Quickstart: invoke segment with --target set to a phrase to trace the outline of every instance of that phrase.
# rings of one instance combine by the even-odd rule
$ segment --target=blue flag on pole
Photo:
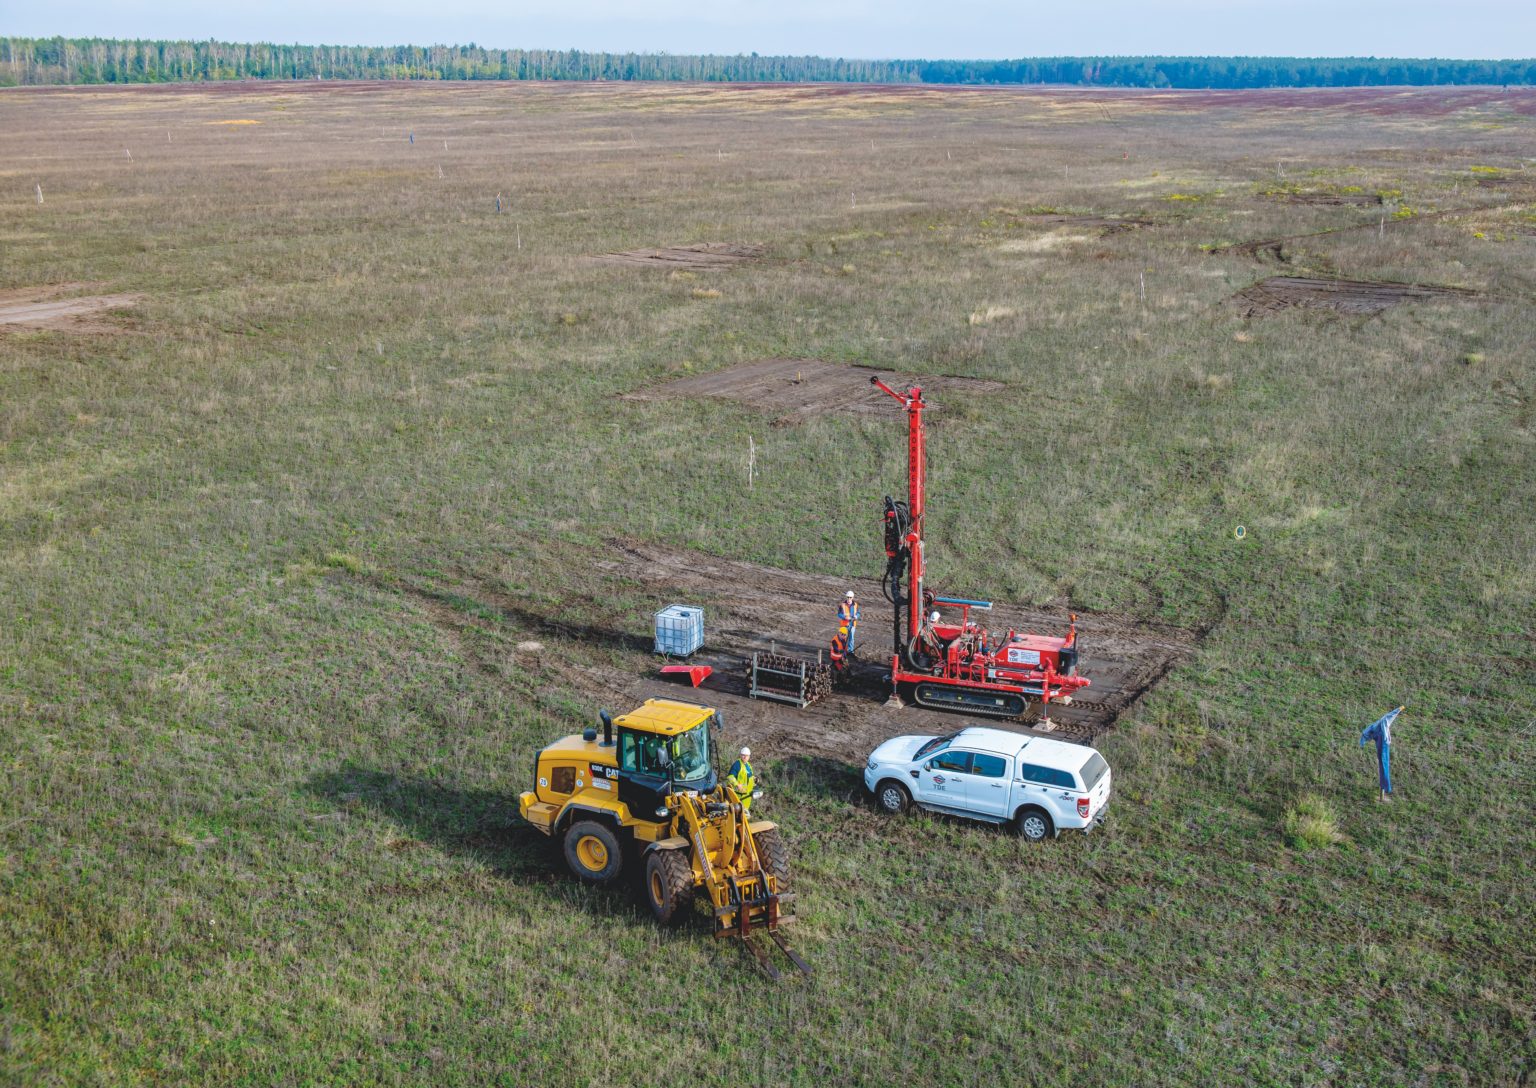
[[[1362,748],[1368,740],[1374,741],[1377,751],[1380,789],[1384,795],[1389,795],[1392,791],[1390,772],[1391,726],[1404,707],[1400,706],[1381,717],[1362,732],[1359,743]]]

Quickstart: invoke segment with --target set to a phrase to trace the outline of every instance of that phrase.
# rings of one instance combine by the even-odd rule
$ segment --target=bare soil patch
[[[1440,286],[1332,279],[1320,279],[1297,277],[1272,277],[1255,284],[1232,297],[1245,318],[1263,316],[1294,308],[1327,310],[1350,314],[1375,314],[1402,303],[1443,298],[1465,299],[1477,296],[1477,292],[1468,289]]]
[[[882,705],[889,692],[885,679],[890,649],[890,606],[881,595],[878,580],[807,574],[630,540],[615,541],[612,554],[593,563],[668,600],[681,595],[706,607],[705,647],[694,656],[717,669],[704,688],[732,697],[737,719],[779,753],[799,750],[861,761],[876,743],[904,731],[950,732],[976,719],[912,707],[893,710]],[[1060,735],[1086,740],[1107,728],[1196,646],[1196,635],[1183,629],[1146,627],[1110,615],[1080,619],[1081,671],[1094,682],[1076,705],[1052,710]],[[837,603],[849,588],[858,594],[864,611],[859,631],[860,660],[848,681],[830,698],[801,711],[746,698],[746,670],[752,651],[771,649],[809,657],[825,649],[833,631]],[[1068,616],[999,602],[987,616],[989,627],[1066,632]]]
[[[711,271],[731,267],[762,257],[766,248],[760,245],[718,242],[708,242],[690,245],[619,252],[597,255],[591,258],[599,263],[691,271]]]
[[[870,383],[871,376],[879,376],[894,388],[917,384],[928,394],[997,392],[1005,388],[1003,382],[955,376],[920,377],[860,366],[845,366],[812,359],[770,359],[747,363],[716,372],[677,379],[661,385],[625,394],[626,399],[653,400],[687,397],[705,397],[738,401],[790,421],[799,416],[838,412],[883,412],[895,407],[886,395]]]
[[[688,662],[713,666],[713,673],[699,688],[661,679],[649,632],[606,624],[574,603],[556,615],[542,616],[529,610],[527,602],[479,585],[460,592],[478,602],[474,613],[442,607],[449,595],[427,595],[427,613],[438,624],[468,625],[492,610],[548,640],[575,640],[576,646],[552,645],[547,652],[518,656],[557,704],[574,688],[618,711],[657,696],[705,702],[722,709],[730,746],[747,742],[766,759],[814,755],[857,764],[881,741],[905,733],[948,733],[978,722],[1031,733],[1030,725],[908,707],[886,708],[890,610],[874,578],[843,578],[801,573],[623,538],[590,560],[593,569],[627,590],[652,597],[659,605],[681,601],[705,608],[705,645]],[[1080,670],[1094,682],[1073,706],[1052,708],[1055,737],[1087,742],[1103,732],[1195,648],[1200,636],[1188,630],[1099,615],[1079,619]],[[774,651],[812,658],[825,649],[833,628],[836,606],[848,588],[860,595],[859,660],[829,697],[805,709],[747,697],[747,671],[753,651]],[[988,616],[989,626],[1065,632],[1067,615],[999,603]],[[604,650],[602,665],[580,647]]]
[[[99,318],[108,312],[133,307],[142,297],[132,294],[118,294],[59,297],[77,285],[60,285],[52,287],[20,289],[0,292],[0,328],[45,329],[76,332],[120,332],[120,326]]]

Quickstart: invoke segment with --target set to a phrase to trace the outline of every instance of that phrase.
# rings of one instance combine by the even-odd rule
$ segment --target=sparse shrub
[[[324,573],[324,568],[310,560],[303,560],[298,562],[290,563],[285,566],[281,582],[290,585],[304,585],[310,583]]]
[[[350,573],[356,574],[364,571],[366,566],[361,559],[349,553],[334,551],[328,553],[325,557],[325,565],[331,568],[344,570]]]
[[[1011,307],[995,306],[988,306],[971,313],[968,319],[971,326],[985,325],[996,321],[1014,317],[1018,312]]]
[[[1287,843],[1297,850],[1326,848],[1343,842],[1345,837],[1338,829],[1337,820],[1328,802],[1316,794],[1304,793],[1298,797],[1294,804],[1286,809],[1284,816],[1284,832]]]
[[[693,289],[691,293],[693,298],[706,300],[711,299],[717,299],[721,297],[721,293],[718,289],[698,287]]]

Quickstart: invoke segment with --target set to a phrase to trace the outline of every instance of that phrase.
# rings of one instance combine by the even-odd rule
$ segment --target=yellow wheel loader
[[[774,822],[748,819],[740,801],[721,781],[712,761],[712,732],[722,727],[715,708],[669,699],[652,699],[616,720],[603,712],[601,740],[595,727],[556,741],[538,753],[534,789],[520,794],[519,812],[533,827],[561,842],[566,863],[578,879],[603,885],[618,878],[629,860],[643,869],[642,891],[659,923],[673,926],[691,915],[696,898],[707,898],[716,937],[740,937],[770,975],[779,976],[761,949],[746,939],[757,929],[764,929],[802,972],[810,970],[776,930],[794,917],[783,909],[791,899],[788,852]]]

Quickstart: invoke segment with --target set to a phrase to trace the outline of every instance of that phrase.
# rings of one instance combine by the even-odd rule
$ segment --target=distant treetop
[[[1536,59],[1502,61],[1375,58],[1208,57],[1061,57],[990,61],[944,60],[855,60],[801,56],[645,54],[529,49],[489,50],[475,45],[364,47],[54,37],[0,39],[0,86],[51,84],[152,83],[233,80],[561,80],[880,83],[973,85],[1056,84],[1151,88],[1240,89],[1274,87],[1350,87],[1395,85],[1536,84]]]

